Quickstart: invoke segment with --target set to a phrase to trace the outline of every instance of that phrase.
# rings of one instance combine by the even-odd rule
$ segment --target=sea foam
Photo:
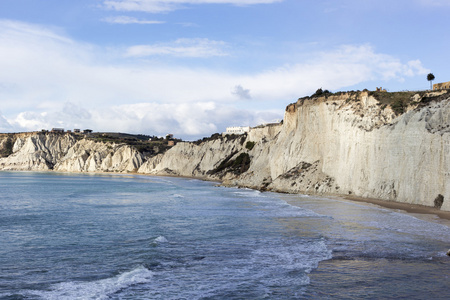
[[[155,241],[153,242],[158,243],[168,243],[168,240],[163,236],[159,236],[153,240]]]
[[[35,291],[27,292],[27,294],[36,295],[48,300],[81,299],[95,299],[100,300],[105,299],[109,299],[111,295],[119,291],[134,285],[147,283],[152,280],[153,273],[149,270],[143,267],[139,267],[131,271],[120,274],[114,277],[104,279],[90,282],[64,282],[52,285],[48,291]]]

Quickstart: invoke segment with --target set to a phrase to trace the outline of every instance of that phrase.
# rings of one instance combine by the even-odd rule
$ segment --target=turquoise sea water
[[[216,187],[214,183],[188,179],[123,175],[102,175],[0,172],[0,299],[399,299],[450,299],[450,258],[444,254],[450,247],[450,231],[447,225],[419,219],[411,215],[386,209],[332,199],[264,193],[251,190]]]

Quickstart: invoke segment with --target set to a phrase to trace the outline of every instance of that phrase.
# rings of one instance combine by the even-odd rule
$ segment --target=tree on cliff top
[[[430,89],[432,89],[432,82],[435,78],[435,76],[431,73],[430,72],[427,76],[427,80],[430,81]]]

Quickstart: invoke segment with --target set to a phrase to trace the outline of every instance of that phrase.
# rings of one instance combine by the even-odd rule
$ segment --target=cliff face
[[[5,170],[21,170],[44,171],[50,170],[72,172],[127,172],[136,171],[143,162],[143,156],[130,146],[100,143],[84,139],[77,141],[74,136],[68,134],[36,133],[35,134],[17,135],[11,138],[15,141],[12,148],[12,154],[6,157],[0,158],[0,169]],[[4,146],[6,143],[6,136],[2,140]]]
[[[69,135],[59,135],[51,134],[47,135],[43,134],[20,134],[9,138],[13,141],[12,154],[4,158],[0,158],[0,167],[4,170],[34,170],[38,171],[47,170],[51,170],[56,163],[61,159],[71,146],[75,144],[75,139]]]
[[[0,152],[9,156],[0,158],[0,170],[50,170],[74,172],[137,172],[145,174],[188,176],[213,180],[222,180],[225,185],[238,186],[283,192],[296,193],[354,195],[431,206],[441,206],[442,210],[450,211],[450,99],[447,95],[431,94],[415,94],[406,102],[388,105],[368,93],[362,92],[301,99],[287,107],[283,123],[252,128],[247,135],[234,137],[217,137],[197,143],[180,142],[165,153],[147,159],[133,147],[122,144],[101,143],[84,139],[77,141],[73,136],[56,134],[0,135]]]
[[[222,162],[228,158],[228,161],[233,161],[241,153],[243,153],[245,137],[239,137],[235,138],[221,138],[199,144],[183,142],[178,144],[164,154],[160,155],[148,160],[139,168],[138,172],[142,173],[162,175],[172,175],[192,177],[197,177],[207,179],[218,179],[235,178],[237,175],[232,172],[226,172],[228,169],[219,170],[218,168]]]
[[[424,205],[434,206],[434,200],[441,195],[444,199],[442,209],[450,211],[450,100],[433,102],[421,108],[410,107],[407,112],[397,117],[389,108],[381,109],[374,98],[363,94],[354,100],[344,97],[324,99],[302,100],[288,107],[285,116],[285,121],[278,136],[266,145],[260,144],[253,151],[252,166],[247,173],[235,180],[235,184],[247,186],[259,186],[264,179],[268,189],[277,191],[293,192],[349,194]]]
[[[301,100],[287,107],[283,124],[251,129],[244,142],[231,142],[220,141],[206,142],[198,146],[190,144],[179,144],[149,166],[138,170],[144,173],[171,174],[206,177],[212,179],[220,178],[227,185],[293,193],[354,195],[431,206],[442,205],[441,210],[450,210],[450,99],[427,102],[432,95],[414,96],[409,104],[405,105],[403,114],[397,115],[388,105],[383,105],[368,93],[349,94]],[[251,160],[249,168],[241,174],[230,173],[210,175],[207,171],[218,167],[233,151],[248,152]],[[249,141],[255,142],[254,148],[250,151],[243,146]]]

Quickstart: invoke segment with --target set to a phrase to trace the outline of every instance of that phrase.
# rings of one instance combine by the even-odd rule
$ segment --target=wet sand
[[[436,208],[420,205],[404,203],[391,201],[387,201],[378,199],[366,198],[354,196],[344,196],[340,199],[342,199],[359,202],[363,202],[373,204],[390,209],[399,210],[406,211],[404,212],[415,214],[431,215],[435,215],[442,219],[449,220],[450,222],[450,211],[442,211]]]

